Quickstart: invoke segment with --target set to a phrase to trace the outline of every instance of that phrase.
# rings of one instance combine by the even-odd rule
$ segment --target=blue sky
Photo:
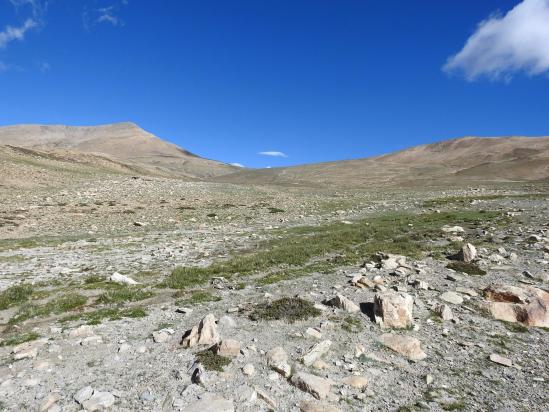
[[[205,157],[256,167],[276,166],[372,156],[414,145],[467,135],[549,135],[549,14],[549,0],[418,1],[232,0],[155,0],[0,0],[0,125],[31,123],[90,125],[130,120],[157,135]]]

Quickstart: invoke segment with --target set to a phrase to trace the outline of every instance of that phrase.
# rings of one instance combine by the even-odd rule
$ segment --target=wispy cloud
[[[27,31],[38,26],[38,24],[34,19],[28,18],[22,25],[18,26],[12,26],[8,25],[4,30],[0,31],[0,48],[6,48],[9,43],[16,40],[20,41],[23,40]]]
[[[230,163],[230,165],[242,168],[246,167],[240,163],[234,162],[235,163]]]
[[[0,73],[8,70],[9,68],[10,67],[6,64],[0,61]]]
[[[289,157],[285,153],[278,151],[261,151],[263,152],[259,152],[258,155],[268,156],[275,157],[280,157],[285,158]]]
[[[497,80],[510,80],[513,74],[522,71],[530,75],[537,75],[549,72],[549,0],[524,0],[505,15],[494,15],[483,21],[478,25],[477,29],[469,38],[461,51],[448,59],[443,68],[446,72],[462,71],[467,79],[472,80],[485,76]]]
[[[109,24],[115,27],[120,27],[125,25],[124,20],[119,15],[122,7],[128,5],[128,0],[121,0],[113,3],[109,6],[89,9],[85,7],[84,9],[83,16],[84,28],[89,29],[93,26],[100,24]]]

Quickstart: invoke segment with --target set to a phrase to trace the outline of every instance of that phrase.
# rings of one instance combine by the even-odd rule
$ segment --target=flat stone
[[[196,401],[183,409],[183,412],[234,412],[235,410],[234,405],[232,401],[220,398],[211,398],[207,397]]]
[[[415,338],[409,336],[393,334],[384,334],[379,338],[379,342],[386,346],[392,350],[404,356],[413,361],[417,361],[425,359],[427,356],[421,348],[421,344],[419,340]]]
[[[236,357],[239,355],[241,346],[240,342],[232,339],[223,339],[216,347],[215,351],[218,355],[228,357]]]
[[[337,295],[326,302],[326,304],[342,309],[349,313],[355,313],[360,311],[360,307],[352,301],[341,294],[337,294]]]
[[[343,379],[342,382],[344,384],[352,387],[358,389],[362,389],[366,388],[369,382],[367,378],[363,376],[356,375],[352,375]]]
[[[89,399],[90,399],[93,394],[94,390],[91,386],[87,386],[82,388],[74,395],[74,399],[77,403],[81,404],[85,401]]]
[[[312,401],[302,401],[299,406],[300,408],[300,412],[341,412],[339,409],[333,406],[326,404],[316,402]]]
[[[311,366],[314,362],[322,357],[326,353],[327,353],[332,343],[330,340],[325,340],[312,346],[305,355],[302,356],[300,360],[307,366]]]
[[[511,360],[509,359],[494,353],[492,353],[489,357],[489,358],[492,362],[497,363],[504,366],[511,367],[513,364]]]
[[[450,291],[447,291],[440,295],[439,298],[444,301],[452,304],[459,305],[463,303],[463,299],[458,293]]]
[[[323,378],[317,376],[303,372],[297,372],[291,379],[291,383],[298,388],[305,392],[309,393],[316,398],[320,400],[326,398],[330,392],[332,383],[330,380]]]
[[[82,407],[88,411],[98,411],[102,410],[107,409],[113,406],[115,402],[115,396],[109,392],[102,392],[94,391],[93,395],[87,400],[83,401]]]

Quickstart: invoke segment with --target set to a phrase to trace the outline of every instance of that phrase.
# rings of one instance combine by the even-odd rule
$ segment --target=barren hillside
[[[127,164],[129,168],[134,168],[150,173],[168,176],[198,178],[207,178],[233,172],[237,168],[223,163],[199,157],[171,143],[165,141],[144,130],[132,123],[118,123],[102,126],[90,126],[82,127],[55,125],[21,125],[0,127],[0,144],[36,149],[43,152],[53,152],[56,157],[60,150],[69,150],[73,152],[89,153],[111,158],[113,161]]]
[[[483,138],[466,137],[432,144],[423,145],[378,157],[321,163],[291,167],[256,170],[243,170],[230,175],[220,176],[217,180],[227,182],[263,184],[293,184],[362,186],[386,184],[405,185],[418,185],[475,181],[482,182],[538,181],[549,178],[549,137],[530,138],[524,137]]]

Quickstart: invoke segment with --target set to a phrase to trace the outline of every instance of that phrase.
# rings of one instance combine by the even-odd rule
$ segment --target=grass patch
[[[441,405],[441,408],[446,411],[450,411],[461,410],[465,409],[465,403],[461,401],[457,401],[455,402],[444,404]]]
[[[350,226],[339,222],[315,227],[300,227],[273,233],[277,238],[259,245],[258,250],[217,262],[207,267],[177,267],[160,286],[177,289],[183,289],[203,284],[216,275],[228,278],[236,274],[247,275],[279,267],[286,269],[293,269],[307,264],[313,259],[336,253],[341,256],[337,264],[354,264],[380,251],[414,257],[420,257],[422,253],[435,250],[432,241],[443,237],[441,227],[447,224],[476,227],[496,224],[501,215],[499,212],[468,211],[420,214],[395,213],[356,222]],[[288,278],[300,272],[285,274]],[[279,280],[264,280],[265,284]]]
[[[208,291],[195,291],[190,297],[180,300],[175,303],[178,305],[191,305],[209,302],[221,301],[221,297],[214,295]]]
[[[0,347],[9,346],[14,346],[23,343],[35,340],[39,338],[41,336],[34,332],[28,332],[30,333],[25,333],[17,334],[9,336],[1,341],[0,342]]]
[[[223,372],[225,366],[227,366],[232,362],[229,358],[218,355],[209,349],[196,354],[197,359],[203,366],[206,370],[213,371]]]
[[[42,305],[29,304],[21,307],[14,317],[9,320],[8,324],[17,324],[32,318],[47,316],[51,314],[61,314],[84,306],[87,302],[87,297],[75,293],[71,293],[66,295],[56,298]]]
[[[153,293],[149,291],[145,291],[137,288],[127,286],[123,286],[123,287],[107,291],[100,295],[98,299],[98,303],[107,304],[115,304],[127,302],[134,302],[143,300],[152,297]]]
[[[32,286],[23,284],[24,285],[18,285],[12,286],[4,291],[0,292],[0,311],[8,308],[11,306],[21,304],[27,301],[31,296],[33,292]]]
[[[510,331],[516,333],[528,333],[529,331],[528,327],[520,323],[511,322],[501,321],[505,328]]]
[[[136,307],[132,308],[127,308],[123,309],[119,308],[104,308],[89,312],[73,315],[61,319],[61,322],[65,322],[83,319],[87,324],[92,325],[100,324],[105,319],[113,321],[114,320],[119,320],[123,318],[137,318],[146,317],[147,315],[146,311],[140,307]]]
[[[258,304],[249,317],[253,320],[284,320],[291,323],[300,320],[304,320],[313,317],[319,316],[321,313],[320,309],[315,308],[312,302],[298,298],[285,297],[269,303]]]
[[[358,333],[362,331],[364,329],[364,325],[362,320],[358,318],[350,316],[347,316],[343,321],[342,326],[341,324],[342,329],[348,332],[354,333]]]
[[[456,205],[465,206],[469,204],[473,201],[484,201],[508,199],[511,200],[528,200],[545,199],[549,197],[549,194],[545,193],[531,193],[527,194],[497,194],[491,195],[469,196],[451,196],[429,200],[423,203],[423,207],[433,207],[451,205]]]
[[[484,276],[487,272],[480,268],[478,265],[471,263],[455,261],[448,264],[446,267],[453,270],[471,275],[478,276]]]
[[[279,208],[273,207],[269,207],[268,209],[269,213],[274,214],[280,213],[284,213],[286,211],[284,210]]]

